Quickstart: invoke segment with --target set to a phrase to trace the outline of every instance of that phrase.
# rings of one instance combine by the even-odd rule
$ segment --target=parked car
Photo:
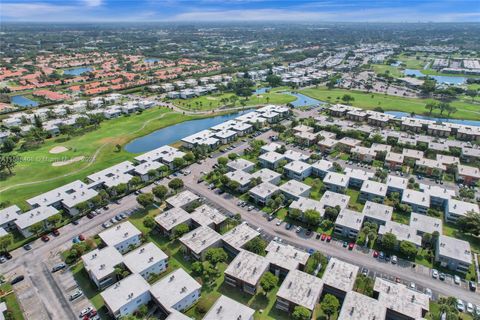
[[[4,257],[8,260],[12,259],[12,255],[8,252],[4,252],[0,253],[0,255]]]
[[[317,233],[315,237],[316,241],[317,240],[321,238],[321,234],[319,234]],[[322,241],[323,241],[323,240],[322,239]]]
[[[457,310],[461,312],[464,312],[465,310],[465,306],[463,301],[459,299],[457,299]]]
[[[43,235],[41,238],[41,239],[43,242],[47,242],[51,239],[47,236],[49,235]]]
[[[443,281],[447,278],[446,277],[445,273],[440,273],[439,275],[439,279],[442,281]]]
[[[66,264],[62,262],[63,263],[60,263],[56,265],[55,264],[52,268],[52,273],[54,273],[65,268],[66,268]]]
[[[6,262],[7,261],[6,257],[2,256],[0,256],[0,264],[2,264]]]
[[[348,248],[349,250],[353,250],[355,244],[356,243],[352,242],[348,244]]]
[[[383,251],[379,252],[378,258],[381,260],[383,260],[385,257],[385,255]]]
[[[94,218],[94,214],[93,213],[89,213],[85,216],[87,216],[87,218],[92,219]]]
[[[77,220],[73,220],[71,223],[74,225],[78,225],[79,223],[79,221]]]
[[[475,292],[476,290],[476,285],[474,281],[469,281],[469,288],[470,290]]]
[[[292,228],[292,224],[291,223],[287,223],[285,226],[286,231],[287,230],[290,230]]]
[[[27,244],[22,247],[27,251],[31,250],[32,248],[30,244]]]
[[[16,277],[12,280],[11,280],[10,284],[13,285],[18,283],[24,280],[25,277],[22,275],[20,275]]]
[[[55,236],[59,236],[60,234],[59,230],[55,228],[53,229],[52,230],[52,234]]]
[[[85,240],[85,236],[81,234],[78,236],[78,238],[80,241],[84,241]]]
[[[278,220],[276,223],[276,226],[280,226],[283,222],[282,220]]]
[[[86,308],[81,311],[79,315],[80,318],[84,317],[84,316],[89,314],[92,310],[94,310],[92,306],[90,306]]]
[[[343,241],[343,244],[342,244],[344,248],[347,248],[348,246],[348,242],[347,241]]]
[[[300,226],[298,227],[297,227],[295,231],[296,233],[300,233],[302,229]]]
[[[254,206],[250,205],[247,209],[247,211],[252,211],[254,208]]]
[[[78,237],[74,237],[72,240],[72,244],[73,242],[75,244],[80,242],[79,238]]]
[[[108,222],[106,222],[102,224],[102,227],[106,229],[110,227],[111,227],[112,224]]]
[[[391,257],[391,263],[393,264],[397,264],[398,260],[397,261],[397,257],[398,256],[394,255]]]
[[[433,294],[431,289],[430,288],[426,288],[425,290],[425,294],[432,300],[433,298]]]
[[[379,256],[379,252],[375,250],[373,253],[373,257],[376,258]]]
[[[312,230],[311,229],[307,229],[306,233],[305,234],[306,236],[310,236],[312,234]]]
[[[458,285],[461,283],[461,280],[459,276],[457,275],[455,275],[454,278],[454,283]]]
[[[362,267],[362,274],[363,276],[367,276],[368,274],[368,269],[364,267],[363,269]]]
[[[437,278],[439,274],[438,275],[438,270],[434,269],[432,269],[432,278],[436,279]]]
[[[76,290],[70,295],[69,300],[72,301],[82,296],[83,294],[83,292],[79,289]]]
[[[326,242],[330,242],[332,238],[331,235],[327,235],[326,240]]]
[[[416,284],[414,282],[410,282],[409,287],[411,289],[415,290],[416,288]]]
[[[267,219],[268,221],[272,221],[274,219],[274,215],[268,215]]]
[[[323,234],[321,234],[320,240],[322,241],[326,241],[325,240],[327,236],[324,232]]]
[[[474,312],[474,307],[472,303],[470,302],[467,303],[467,307],[466,309],[468,313],[473,314]]]

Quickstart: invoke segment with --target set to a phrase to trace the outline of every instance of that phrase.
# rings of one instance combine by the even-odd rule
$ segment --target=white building
[[[123,260],[125,265],[132,273],[139,274],[147,281],[152,275],[156,275],[161,273],[165,271],[168,267],[168,256],[157,246],[153,243],[150,242],[130,252],[125,255]]]
[[[98,234],[101,240],[108,246],[113,247],[123,254],[124,253],[136,247],[141,244],[142,235],[141,231],[136,228],[131,222],[127,221],[116,225]]]

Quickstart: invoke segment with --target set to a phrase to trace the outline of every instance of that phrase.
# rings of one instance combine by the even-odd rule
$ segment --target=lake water
[[[310,106],[315,106],[323,104],[325,104],[325,102],[312,98],[302,94],[291,92],[282,92],[280,93],[291,95],[298,98],[294,101],[290,103],[295,107]]]
[[[445,84],[449,84],[460,85],[465,83],[467,79],[468,78],[456,76],[447,76],[427,75],[430,77],[434,79],[439,83]],[[420,71],[421,70],[411,69],[405,69],[404,72],[405,75],[409,76],[413,75],[417,77],[423,77],[427,76]]]
[[[40,104],[36,101],[32,100],[20,95],[16,95],[18,96],[12,96],[11,99],[11,103],[15,105],[18,105],[22,107],[36,107]]]
[[[261,88],[257,88],[254,92],[254,94],[263,94],[267,92],[267,91],[271,89],[271,87],[263,87]]]
[[[153,63],[158,62],[161,60],[157,58],[147,58],[143,60],[147,63]]]
[[[87,72],[93,71],[93,68],[91,67],[78,67],[74,68],[68,69],[63,70],[64,75],[68,75],[77,76]]]
[[[480,121],[470,120],[452,119],[431,117],[419,115],[416,115],[412,118],[415,118],[429,120],[440,122],[446,122],[459,124],[473,126],[480,126]],[[398,118],[405,117],[412,117],[409,113],[393,111],[387,111],[384,113],[388,114],[393,115]]]
[[[219,124],[228,120],[234,119],[240,115],[251,111],[250,109],[244,111],[208,118],[188,121],[164,128],[158,130],[145,136],[133,140],[125,146],[125,150],[132,153],[142,153],[153,150],[162,146],[170,144],[178,141],[185,137]]]

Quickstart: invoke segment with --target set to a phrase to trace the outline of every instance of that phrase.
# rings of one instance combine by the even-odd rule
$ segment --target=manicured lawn
[[[364,204],[359,202],[358,200],[360,193],[360,191],[354,189],[348,188],[346,191],[346,195],[350,196],[349,204],[349,208],[356,211],[361,212],[363,211]]]
[[[171,102],[182,108],[193,110],[210,110],[222,107],[226,105],[231,108],[234,107],[241,107],[243,101],[245,106],[251,106],[270,103],[273,104],[285,104],[294,101],[296,98],[292,96],[275,92],[277,90],[272,90],[271,92],[260,94],[255,94],[247,98],[239,97],[234,104],[229,100],[225,103],[221,99],[231,99],[231,97],[236,95],[233,93],[222,93],[209,95],[188,99],[176,99]]]
[[[400,223],[407,224],[407,226],[410,222],[410,216],[409,214],[401,213],[395,210],[394,209],[392,216],[392,220]]]
[[[10,283],[5,283],[0,286],[0,295],[2,295],[8,292],[12,292],[5,296],[1,298],[0,297],[0,302],[5,302],[7,307],[7,311],[11,314],[13,320],[23,320],[24,318],[22,311],[19,304],[16,296],[12,289],[12,287]],[[9,319],[8,317],[5,319]]]
[[[426,104],[433,101],[433,99],[421,99],[407,98],[381,94],[342,89],[335,89],[329,90],[323,87],[300,90],[301,93],[316,99],[332,103],[342,103],[341,99],[343,95],[348,94],[354,98],[351,105],[365,109],[373,109],[380,107],[385,110],[400,111],[410,113],[423,114],[427,112],[425,108]],[[463,101],[455,100],[450,105],[456,107],[458,111],[450,116],[453,118],[467,119],[476,120],[480,120],[480,114],[478,114],[478,105]],[[434,113],[433,116],[440,116],[440,113]],[[443,116],[446,117],[445,113]]]
[[[428,320],[433,320],[440,319],[440,305],[434,301],[430,301],[430,305],[429,307],[430,311],[427,314],[425,318]],[[460,320],[472,320],[472,318],[469,314],[463,313],[459,313],[458,315]]]
[[[396,77],[402,77],[403,75],[403,73],[396,67],[388,65],[374,64],[370,67],[378,74],[383,74],[387,72],[388,71],[391,76]]]
[[[78,179],[83,179],[88,175],[123,161],[133,159],[136,155],[123,150],[116,152],[116,144],[123,146],[133,139],[147,134],[158,129],[188,120],[200,118],[200,116],[183,115],[172,112],[164,108],[152,108],[139,115],[135,115],[104,121],[98,129],[80,136],[76,136],[64,142],[56,142],[57,138],[47,140],[39,149],[25,152],[19,152],[18,155],[24,159],[14,169],[14,175],[9,177],[0,183],[0,198],[25,208],[24,200]],[[54,167],[50,164],[61,157],[72,158],[84,155],[84,160],[63,166]],[[65,146],[69,150],[60,154],[50,154],[49,151],[56,146]],[[91,163],[86,159],[91,159],[96,154],[95,160]],[[29,185],[20,185],[25,183]]]
[[[480,252],[480,239],[479,237],[475,237],[469,234],[465,234],[461,232],[452,224],[444,221],[443,224],[443,234],[449,236],[464,240],[469,242],[473,251],[478,252]]]
[[[324,185],[322,180],[320,179],[315,179],[311,177],[307,177],[304,181],[304,183],[312,187],[311,190],[310,194],[310,198],[317,200],[320,200],[323,194],[321,191],[323,186]]]

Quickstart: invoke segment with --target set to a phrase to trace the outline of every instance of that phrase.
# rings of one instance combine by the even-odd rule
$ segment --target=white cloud
[[[47,15],[55,14],[59,14],[71,11],[76,8],[72,6],[57,5],[53,5],[44,3],[2,3],[0,7],[1,7],[1,16],[4,17],[16,18],[23,19],[21,18],[41,17]]]
[[[83,0],[84,4],[89,7],[96,7],[102,5],[103,1],[104,0]]]

